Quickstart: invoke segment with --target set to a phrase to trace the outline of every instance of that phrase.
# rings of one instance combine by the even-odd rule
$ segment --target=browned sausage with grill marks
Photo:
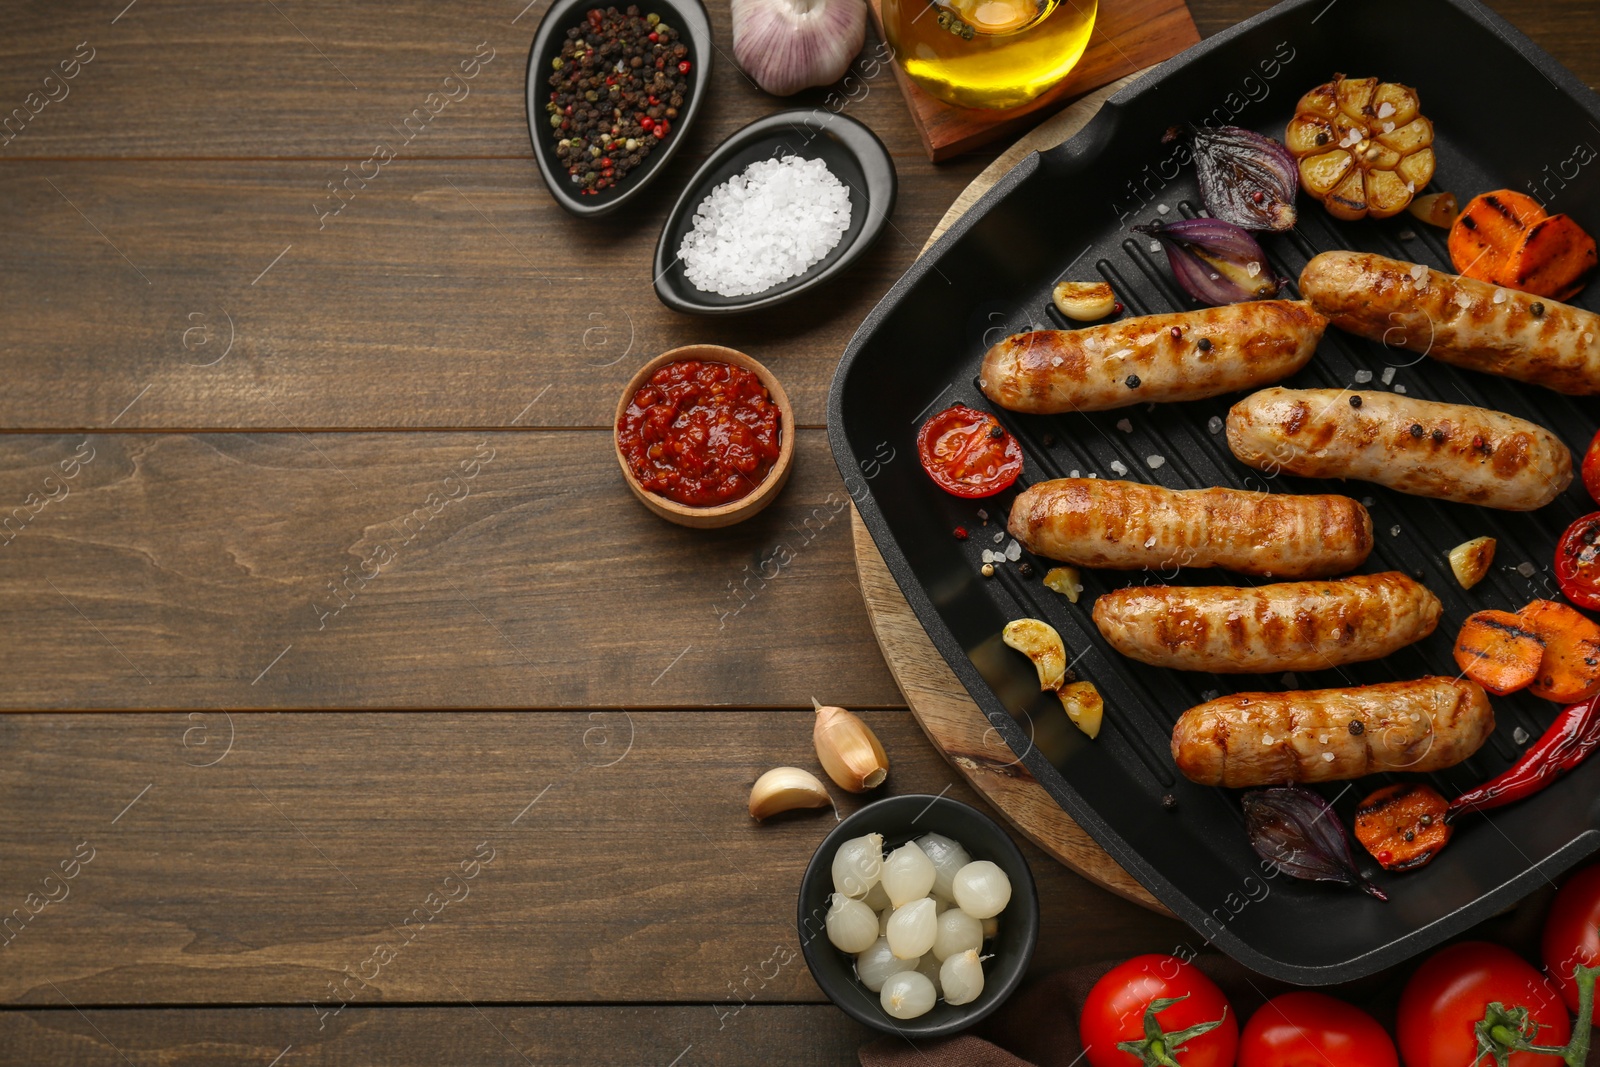
[[[1393,347],[1422,353],[1446,363],[1539,385],[1570,395],[1600,394],[1600,316],[1553,300],[1370,253],[1335,251],[1313,257],[1298,280],[1303,295],[1339,328]]]
[[[1429,635],[1437,626],[1442,604],[1425,586],[1399,571],[1341,579],[1275,583],[1252,587],[1133,586],[1098,596],[1092,617],[1104,638],[1123,655],[1150,665],[1216,673],[1267,673],[1321,669],[1380,658]]]
[[[1200,399],[1271,383],[1295,373],[1310,360],[1327,322],[1304,301],[1267,300],[1184,312],[1135,317],[1084,329],[1034,331],[1005,338],[987,351],[979,375],[980,388],[995,404],[1010,410],[1034,414],[1106,410],[1142,403]]]
[[[1351,478],[1374,482],[1411,494],[1516,511],[1536,510],[1555,499],[1570,483],[1573,473],[1572,453],[1551,431],[1525,420],[1485,408],[1428,401],[1381,391],[1359,392],[1328,389],[1295,390],[1275,387],[1258,391],[1233,406],[1226,421],[1228,445],[1237,459],[1258,469],[1322,478]]]
[[[1240,693],[1210,701],[1187,710],[1175,726],[1171,742],[1172,756],[1183,775],[1200,784],[1233,788],[1350,779],[1381,772],[1432,772],[1453,766],[1477,752],[1495,726],[1486,692],[1471,680],[1429,676],[1423,679],[1344,689]]]
[[[1365,561],[1373,546],[1371,517],[1361,504],[1345,496],[1272,494],[1219,488],[1179,490],[1123,481],[1071,478],[1037,483],[1018,495],[1012,506],[1007,529],[1030,553],[1094,568],[1163,570],[1175,567],[1220,567],[1244,574],[1293,578],[1325,577],[1351,570]]]

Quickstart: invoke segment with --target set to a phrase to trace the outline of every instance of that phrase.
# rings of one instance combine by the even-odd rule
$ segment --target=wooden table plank
[[[389,1067],[529,1067],[635,1067],[643,1063],[684,1067],[745,1067],[757,1063],[779,1067],[839,1067],[857,1064],[856,1049],[879,1036],[827,1005],[751,1005],[740,1010],[709,1005],[657,1006],[474,1007],[463,1006],[352,1008],[321,1031],[313,1014],[302,1007],[190,1009],[85,1010],[81,1015],[69,1009],[0,1012],[0,1067],[35,1067],[43,1063],[127,1067],[263,1067],[281,1055],[280,1067],[315,1067],[359,1063],[382,1063]]]
[[[99,434],[88,437],[0,436],[0,596],[8,606],[0,648],[2,708],[481,707],[768,705],[809,707],[813,694],[850,706],[902,704],[868,626],[855,578],[848,526],[848,496],[820,431],[800,431],[794,475],[777,502],[755,519],[723,530],[694,532],[653,517],[625,489],[608,432],[509,432],[485,434]]]
[[[651,289],[654,245],[688,163],[633,211],[595,222],[572,219],[548,202],[529,161],[400,161],[321,230],[314,206],[326,167],[319,163],[0,163],[0,276],[18,281],[6,287],[6,388],[0,392],[0,427],[17,429],[175,428],[607,426],[627,379],[650,357],[681,344],[712,341],[745,350],[767,364],[786,386],[802,426],[824,424],[826,392],[839,356],[860,320],[909,264],[945,208],[977,170],[977,159],[943,169],[903,158],[901,193],[891,226],[845,281],[761,314],[711,320],[668,312]],[[887,77],[872,100],[896,95]]]
[[[537,2],[523,14],[525,0],[470,0],[444,5],[402,0],[385,5],[383,18],[333,0],[279,0],[275,5],[145,1],[114,17],[121,4],[55,9],[44,19],[28,6],[0,9],[0,107],[24,109],[25,127],[14,118],[9,143],[0,134],[0,158],[124,157],[247,158],[313,156],[356,167],[379,141],[402,147],[404,157],[530,156],[523,95],[527,48],[545,4]],[[1600,32],[1589,0],[1501,0],[1493,5],[1592,85],[1600,85]],[[719,54],[696,146],[702,152],[740,124],[783,103],[758,91],[733,67],[727,4],[710,4]],[[1190,0],[1200,32],[1209,35],[1269,6],[1265,0]],[[916,140],[886,73],[883,91],[861,105],[860,116],[876,129]],[[395,129],[437,89],[457,96],[408,143]],[[445,89],[442,81],[478,52],[482,42],[494,56],[472,79]],[[791,99],[814,106],[827,97],[820,88]],[[61,80],[62,62],[77,76]],[[93,57],[72,67],[76,55]]]
[[[8,920],[0,1002],[30,1005],[283,1003],[328,1013],[344,1002],[508,1002],[801,1000],[821,999],[797,951],[793,899],[804,865],[835,819],[822,811],[759,826],[745,812],[750,783],[774,764],[812,765],[811,712],[611,710],[533,713],[197,713],[17,715],[0,718],[0,810],[28,814],[0,825],[0,855],[7,857],[0,920]],[[1039,969],[1176,945],[1190,934],[1086,883],[1025,843],[1043,901]],[[974,801],[905,711],[864,713],[891,753],[893,793],[929,792]],[[845,796],[839,806],[847,814],[863,801]]]

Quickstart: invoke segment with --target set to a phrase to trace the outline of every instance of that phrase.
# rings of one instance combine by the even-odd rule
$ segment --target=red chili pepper
[[[1450,802],[1445,819],[1450,820],[1467,811],[1484,811],[1505,805],[1537,793],[1585,760],[1600,744],[1600,696],[1565,707],[1541,737],[1508,770]]]

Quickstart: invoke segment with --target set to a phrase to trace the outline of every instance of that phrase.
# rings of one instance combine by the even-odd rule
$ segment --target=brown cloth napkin
[[[1046,974],[1023,986],[1007,1003],[965,1035],[919,1043],[897,1037],[883,1038],[859,1049],[861,1067],[1071,1067],[1079,1062],[1083,1051],[1078,1032],[1078,1018],[1091,987],[1119,961],[1105,961]],[[1237,1013],[1241,1026],[1267,1000],[1294,987],[1258,975],[1224,956],[1203,955],[1193,961],[1221,987]],[[1413,967],[1395,969],[1350,985],[1322,990],[1365,1008],[1392,1033],[1398,996]],[[1587,1067],[1600,1067],[1600,1047],[1591,1048]]]

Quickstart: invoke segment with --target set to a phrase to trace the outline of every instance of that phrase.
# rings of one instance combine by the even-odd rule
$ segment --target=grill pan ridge
[[[1600,848],[1600,760],[1591,761],[1532,800],[1462,822],[1453,841],[1428,868],[1403,875],[1374,874],[1391,901],[1288,878],[1263,865],[1248,846],[1237,792],[1194,786],[1175,771],[1167,744],[1180,712],[1218,693],[1363,684],[1456,672],[1450,644],[1467,614],[1488,607],[1516,610],[1536,596],[1559,599],[1551,569],[1555,539],[1570,521],[1594,509],[1579,481],[1539,513],[1515,514],[1405,496],[1371,484],[1266,476],[1235,461],[1217,427],[1239,395],[1090,414],[1028,416],[996,411],[1025,448],[1026,469],[1016,488],[986,501],[962,501],[939,492],[919,469],[913,440],[923,417],[956,401],[995,411],[974,381],[980,357],[993,341],[1024,328],[1068,328],[1048,299],[1056,280],[1105,278],[1132,315],[1191,308],[1164,261],[1129,224],[1193,215],[1200,202],[1191,167],[1178,167],[1159,135],[1176,122],[1232,122],[1279,138],[1299,96],[1339,72],[1412,84],[1435,127],[1438,168],[1433,186],[1462,198],[1500,186],[1537,192],[1550,208],[1600,229],[1600,165],[1570,171],[1576,147],[1600,145],[1600,98],[1504,21],[1470,0],[1289,0],[1173,58],[1115,96],[1071,142],[1021,161],[909,269],[865,320],[845,351],[830,391],[828,425],[833,454],[870,533],[929,635],[995,729],[996,762],[1020,760],[1072,817],[1152,893],[1196,930],[1194,949],[1211,943],[1265,975],[1308,986],[1352,981],[1424,950],[1508,906]],[[1026,580],[1008,563],[987,581],[978,572],[981,549],[995,548],[1013,497],[1026,485],[1076,472],[1185,488],[1214,485],[1269,492],[1341,492],[1370,504],[1377,543],[1362,573],[1403,570],[1440,595],[1445,611],[1432,637],[1379,661],[1293,676],[1218,676],[1151,668],[1120,657],[1100,637],[1088,615],[1096,595],[1129,584],[1245,584],[1251,579],[1208,571],[1129,573],[1084,570],[1085,592],[1077,606],[1041,586],[1044,559]],[[1600,423],[1600,403],[1466,371],[1329,329],[1311,363],[1285,385],[1405,391],[1414,397],[1495,408],[1549,427],[1579,456]],[[1316,252],[1338,248],[1372,251],[1450,271],[1443,233],[1409,217],[1343,224],[1302,194],[1296,230],[1262,239],[1271,266],[1291,280]],[[1105,694],[1105,727],[1093,742],[1074,731],[1024,658],[999,640],[1005,622],[1028,615],[1059,629],[1079,672]],[[1556,705],[1521,694],[1493,699],[1498,727],[1481,751],[1457,768],[1424,777],[1449,796],[1504,768],[1552,720]],[[1450,547],[1484,533],[1500,542],[1493,572],[1470,593],[1456,585],[1444,557]],[[1321,788],[1347,824],[1356,802],[1388,775]],[[1600,281],[1572,302],[1600,308]],[[950,536],[957,524],[972,530],[968,542]]]

